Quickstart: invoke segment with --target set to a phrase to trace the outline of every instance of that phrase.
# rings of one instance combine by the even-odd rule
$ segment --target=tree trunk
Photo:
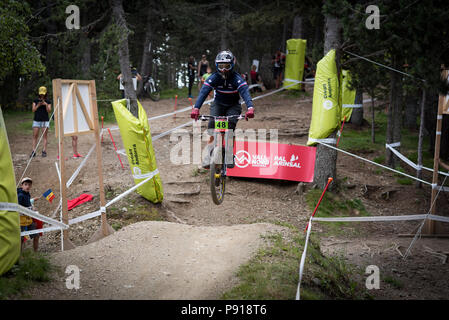
[[[150,74],[151,67],[152,61],[152,54],[153,50],[152,45],[153,30],[152,29],[151,18],[152,8],[150,3],[147,15],[146,28],[145,33],[145,37],[142,54],[142,59],[141,64],[140,73],[142,77]],[[138,81],[138,95],[141,95],[143,91],[143,81]]]
[[[325,56],[329,50],[338,48],[341,42],[341,25],[338,19],[339,18],[333,17],[335,16],[326,15],[325,18],[325,24],[324,47],[324,54]]]
[[[354,108],[351,115],[350,122],[355,125],[358,126],[362,126],[363,122],[363,92],[361,90],[357,90],[356,93],[355,102],[353,103],[357,104],[361,104],[362,106],[361,108]]]
[[[390,73],[391,80],[390,81],[390,105],[388,109],[387,133],[386,140],[387,144],[396,143],[401,141],[401,134],[402,114],[401,110],[402,90],[401,78],[396,72],[392,71]],[[387,164],[392,168],[395,168],[398,164],[398,158],[387,148],[386,153]],[[400,146],[395,147],[399,152]],[[396,67],[396,64],[393,66]]]
[[[273,88],[275,85],[275,83],[273,79],[273,70],[271,62],[272,58],[272,56],[268,53],[267,53],[263,55],[261,60],[260,61],[259,69],[259,73],[261,77],[266,88],[269,89]]]
[[[132,114],[138,119],[138,108],[136,92],[133,86],[130,64],[128,44],[128,36],[129,30],[126,23],[125,16],[122,3],[122,0],[112,0],[113,14],[116,24],[121,32],[119,36],[119,48],[118,52],[119,56],[119,60],[125,94],[125,98],[130,100],[130,105],[129,109]]]
[[[279,47],[282,52],[285,52],[286,50],[287,32],[288,27],[287,24],[287,20],[288,19],[284,18],[283,27],[282,38],[280,47]]]
[[[417,99],[416,95],[410,92],[406,95],[405,100],[405,110],[404,123],[405,127],[409,129],[410,130],[416,130],[417,128],[417,110],[418,106]]]
[[[300,15],[296,15],[293,20],[292,38],[295,39],[303,39],[303,20],[301,16]]]
[[[372,92],[371,95],[371,115],[372,119],[371,128],[371,140],[374,145],[375,141],[375,107],[374,96],[374,92]]]
[[[80,41],[80,47],[82,51],[82,55],[80,63],[81,63],[81,68],[82,77],[86,79],[90,78],[89,77],[89,73],[91,64],[91,42],[86,33],[82,31],[81,30]]]
[[[243,53],[241,68],[242,68],[241,72],[243,73],[247,72],[249,75],[250,71],[250,62],[251,64],[249,51],[250,45],[249,46],[250,38],[247,34],[245,37],[245,41],[246,45],[244,46]]]
[[[418,162],[417,177],[418,179],[422,179],[422,165],[423,159],[422,154],[422,150],[424,134],[425,112],[426,95],[426,91],[423,87],[422,94],[421,104],[420,117],[419,137],[418,144]],[[420,189],[422,185],[421,182],[417,181],[416,186]]]
[[[229,0],[223,0],[223,7],[224,11],[223,18],[223,23],[222,27],[220,31],[220,50],[225,50],[229,49],[227,35],[228,22],[230,13],[229,2]]]
[[[88,31],[85,31],[81,29],[79,31],[80,35],[79,46],[80,53],[81,51],[80,64],[81,74],[84,79],[88,79],[89,78],[89,74],[91,63],[91,42],[88,36]],[[85,26],[88,22],[88,14],[83,14],[81,17],[81,24]]]
[[[316,157],[314,175],[314,183],[323,190],[327,183],[329,177],[336,179],[336,173],[337,151],[329,148],[318,143],[316,153]],[[325,24],[324,55],[332,49],[336,49],[339,47],[341,40],[341,27],[338,18],[326,14],[325,20],[326,20]],[[328,138],[336,138],[336,131],[332,132]],[[334,189],[335,183],[329,186],[330,190]],[[339,59],[337,54],[336,59],[337,67],[339,67],[338,59]]]

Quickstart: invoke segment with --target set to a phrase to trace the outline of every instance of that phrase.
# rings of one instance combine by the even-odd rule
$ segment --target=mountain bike
[[[155,80],[149,75],[143,77],[143,88],[144,92],[148,95],[150,99],[154,101],[158,101],[160,98],[160,89]]]
[[[211,195],[214,203],[219,206],[223,201],[225,192],[226,180],[227,165],[230,165],[228,157],[226,157],[227,148],[228,132],[229,119],[235,118],[239,119],[243,119],[245,115],[220,116],[200,115],[198,120],[207,121],[210,119],[215,119],[214,139],[215,145],[212,153],[210,165],[210,185]],[[233,158],[231,162],[235,162]],[[229,162],[226,162],[227,158]]]

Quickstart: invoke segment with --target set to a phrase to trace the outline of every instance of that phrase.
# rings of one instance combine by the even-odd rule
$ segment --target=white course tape
[[[38,229],[27,231],[25,231],[21,232],[21,236],[26,236],[39,233],[42,233],[54,231],[62,231],[62,228],[56,227],[48,227],[46,228]]]
[[[449,187],[443,186],[439,186],[436,184],[432,184],[432,189],[438,189],[445,192],[449,192]]]
[[[309,141],[314,142],[321,143],[325,143],[336,144],[336,140],[337,141],[335,138],[331,138],[319,139],[309,138]]]
[[[423,166],[418,165],[414,163],[410,160],[400,153],[395,149],[392,147],[400,146],[400,142],[396,142],[398,143],[390,144],[386,144],[386,148],[387,148],[392,151],[395,155],[410,166],[414,168],[415,170],[419,170],[424,169],[428,171],[433,172],[433,169]],[[443,171],[438,171],[438,173],[445,176],[449,176],[449,173],[441,172]]]
[[[397,147],[401,146],[401,142],[395,142],[397,143],[386,144],[386,148],[387,147],[389,146],[395,148],[393,147]]]
[[[176,127],[164,132],[153,137],[152,136],[152,141],[155,141],[167,135],[176,130],[193,124],[194,122],[193,120]],[[127,156],[125,149],[119,149],[121,150],[117,150],[117,153]]]
[[[396,144],[386,144],[386,148],[390,150],[392,152],[399,158],[410,166],[416,170],[418,169],[418,166],[394,148],[398,143],[394,143]]]
[[[436,135],[441,135],[441,131],[436,131]]]
[[[300,300],[300,286],[304,269],[304,266],[307,252],[308,242],[312,226],[312,217],[309,221],[307,233],[305,242],[304,249],[303,253],[301,257],[299,271],[299,280],[296,295],[296,300]]]
[[[94,212],[86,214],[82,216],[75,218],[69,220],[69,225],[75,224],[92,218],[96,217],[101,215],[101,210],[99,210]]]
[[[15,203],[0,202],[0,211],[13,211],[18,212],[27,216],[32,217],[39,220],[52,225],[57,226],[60,228],[67,229],[68,227],[69,226],[61,222],[40,214],[38,212],[34,211]]]
[[[262,85],[258,84],[251,84],[253,85],[249,85],[248,89],[250,90],[251,89],[255,87],[262,87]]]
[[[363,104],[342,104],[342,107],[345,108],[362,108],[363,106]]]
[[[90,149],[88,153],[75,171],[67,182],[66,185],[67,188],[69,188],[78,175],[81,170],[87,161],[94,149],[95,149],[96,145],[94,143]]]
[[[54,115],[57,110],[59,106],[59,98],[58,101],[49,119],[49,127],[42,130],[42,133],[39,139],[33,152],[36,153],[36,152],[45,133],[45,132],[49,133],[48,132],[50,128],[50,124],[53,119]],[[26,172],[31,162],[34,158],[35,157],[30,157],[27,162],[27,164],[16,186],[17,189]]]
[[[159,173],[158,169],[156,169],[156,170],[149,173],[147,178],[143,181],[119,195],[115,198],[108,202],[105,206],[100,208],[100,210],[86,214],[82,216],[69,220],[69,225],[75,224],[95,217],[99,216],[103,213],[106,213],[106,208],[126,196],[130,193],[137,189],[139,187],[147,182],[152,178]]]
[[[167,135],[176,130],[187,126],[192,125],[194,124],[194,120],[188,122],[176,127],[162,133],[152,138],[152,141],[155,141]]]
[[[346,151],[338,148],[319,141],[317,141],[318,143],[328,147],[335,150],[339,151],[353,157],[366,162],[373,164],[373,165],[381,167],[388,170],[399,174],[407,177],[421,182],[428,185],[431,185],[431,183],[407,174],[375,162],[361,157]]]
[[[426,218],[436,221],[445,222],[449,222],[449,217],[445,216],[440,216],[431,214]]]
[[[300,300],[300,287],[302,279],[307,251],[308,243],[309,238],[312,226],[312,221],[333,222],[368,222],[391,221],[401,221],[422,220],[427,219],[444,222],[449,222],[449,217],[433,215],[431,214],[420,214],[418,215],[389,216],[381,216],[359,217],[334,217],[330,218],[324,217],[311,217],[309,221],[307,233],[303,252],[301,258],[299,270],[299,280],[296,295],[296,300]]]
[[[158,169],[152,171],[150,176],[133,187],[129,189],[106,204],[105,207],[107,207],[118,201],[127,195],[135,190],[142,185],[146,183],[156,175],[159,173]]]
[[[437,115],[437,120],[442,120],[443,118],[443,116],[441,115]]]
[[[313,221],[334,222],[371,222],[394,221],[404,221],[417,220],[421,220],[426,218],[426,214],[420,214],[418,215],[413,215],[391,216],[377,216],[355,217],[313,217]]]

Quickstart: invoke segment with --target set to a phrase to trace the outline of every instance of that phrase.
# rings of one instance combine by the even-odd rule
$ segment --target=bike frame
[[[218,139],[219,134],[220,134],[221,140],[221,144],[224,151],[224,155],[222,160],[223,168],[223,175],[226,176],[227,167],[225,164],[226,155],[227,151],[226,144],[227,146],[227,138],[226,136],[229,129],[214,129],[214,138],[215,146],[214,148],[219,146],[220,141]],[[221,116],[201,115],[200,115],[198,120],[205,121],[206,121],[210,119],[218,120],[220,119],[228,121],[231,119],[236,118],[239,120],[244,118],[244,116],[242,115]]]

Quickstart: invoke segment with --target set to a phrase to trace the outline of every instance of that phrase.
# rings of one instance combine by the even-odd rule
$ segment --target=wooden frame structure
[[[438,110],[436,130],[435,145],[434,158],[433,177],[432,182],[431,205],[431,214],[436,214],[436,198],[438,191],[438,182],[440,159],[440,154],[441,140],[443,117],[444,114],[449,114],[449,95],[445,96],[439,94]],[[426,220],[423,230],[423,234],[428,235],[434,235],[439,232],[438,226],[441,222],[436,222],[432,220]],[[443,80],[449,81],[449,70],[442,66],[441,76]]]
[[[59,107],[55,114],[55,133],[59,140],[59,160],[62,208],[62,220],[65,225],[69,223],[68,213],[66,177],[64,150],[64,137],[85,134],[94,134],[95,138],[97,158],[96,160],[98,173],[101,211],[101,227],[91,238],[89,242],[97,240],[110,234],[114,231],[107,223],[105,208],[106,202],[104,189],[102,159],[102,154],[98,116],[95,80],[77,80],[53,79],[52,83],[53,87],[53,101]],[[63,250],[75,248],[75,246],[69,239],[69,234],[68,230],[63,230]]]

